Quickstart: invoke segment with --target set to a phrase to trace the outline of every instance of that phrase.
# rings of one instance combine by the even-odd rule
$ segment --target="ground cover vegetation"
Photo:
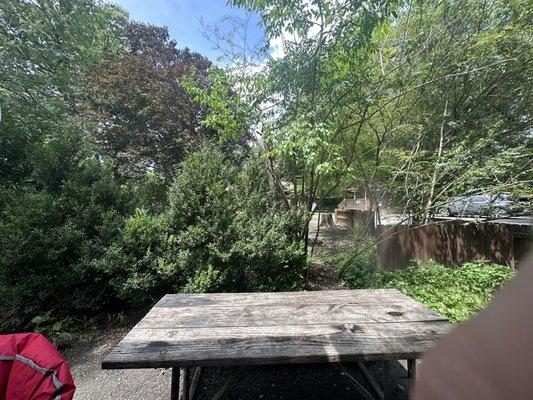
[[[182,291],[290,290],[304,288],[310,250],[309,224],[317,199],[333,197],[346,185],[359,187],[376,206],[385,197],[401,205],[414,223],[425,223],[433,208],[449,197],[485,191],[531,193],[532,10],[527,1],[429,1],[231,0],[233,4],[260,14],[267,38],[261,52],[252,54],[247,46],[229,47],[233,63],[217,65],[189,49],[178,49],[165,28],[133,22],[121,8],[91,0],[0,0],[0,330],[9,331],[47,326],[59,330],[82,323],[92,316],[151,304],[164,293]],[[271,55],[268,43],[280,42],[283,54]],[[414,292],[417,279],[404,277]],[[480,282],[492,291],[490,277]],[[461,282],[462,276],[452,275],[449,280]],[[466,313],[457,311],[456,321]]]

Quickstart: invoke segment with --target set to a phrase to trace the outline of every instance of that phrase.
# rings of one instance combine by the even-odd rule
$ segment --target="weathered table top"
[[[434,341],[449,331],[452,325],[442,316],[394,289],[350,290],[304,292],[201,294],[171,294],[164,296],[103,361],[102,368],[134,368],[268,364],[406,359],[415,358],[432,346]]]

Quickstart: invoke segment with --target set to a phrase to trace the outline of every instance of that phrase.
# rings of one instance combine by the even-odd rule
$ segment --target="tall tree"
[[[283,57],[268,61],[268,78],[257,87],[273,111],[263,125],[263,139],[271,173],[276,176],[275,182],[292,182],[291,205],[311,211],[314,199],[331,193],[343,185],[357,186],[361,195],[366,194],[375,209],[384,198],[390,198],[405,209],[415,221],[423,221],[436,206],[450,196],[458,196],[479,191],[530,190],[532,169],[531,162],[531,42],[530,11],[524,1],[495,1],[473,0],[463,1],[327,2],[319,0],[295,2],[275,1],[235,0],[235,4],[249,8],[260,13],[271,39],[283,40]],[[301,236],[306,242],[308,233],[305,226]]]
[[[93,105],[90,113],[98,123],[95,130],[95,135],[107,154],[116,159],[121,172],[125,175],[136,175],[152,168],[166,176],[171,176],[174,165],[183,159],[185,153],[195,148],[206,139],[214,135],[214,131],[202,126],[198,123],[206,113],[206,109],[193,99],[182,87],[182,80],[192,74],[203,88],[208,88],[210,84],[209,72],[213,67],[210,61],[204,57],[187,49],[181,50],[175,49],[176,41],[170,40],[167,28],[137,23],[129,23],[125,30],[124,37],[126,48],[119,55],[112,55],[95,69],[92,79],[93,83]]]
[[[0,0],[0,91],[0,106],[3,114],[0,123],[0,181],[15,183],[31,174],[34,148],[50,135],[59,135],[65,126],[72,122],[71,118],[84,100],[88,71],[103,58],[104,54],[115,51],[118,46],[118,34],[126,17],[119,9],[109,5],[97,5],[93,0],[71,0],[58,2],[49,0],[23,1]]]
[[[346,111],[350,101],[365,101],[365,94],[359,85],[364,76],[356,76],[352,69],[361,70],[359,64],[365,63],[365,52],[373,33],[397,8],[398,1],[368,1],[327,2],[320,0],[288,2],[282,0],[270,2],[267,7],[264,1],[246,0],[232,2],[259,12],[270,38],[283,40],[283,57],[269,60],[267,85],[262,85],[271,113],[264,125],[263,140],[268,156],[268,166],[274,181],[281,187],[283,181],[292,183],[291,198],[286,200],[291,207],[302,208],[309,212],[309,223],[316,198],[330,194],[340,182],[341,177],[354,161],[352,155],[343,149],[344,144],[353,145],[359,134],[360,126],[356,123],[346,125],[342,118],[349,115]],[[302,238],[306,251],[308,246],[308,223],[302,229]],[[285,194],[286,190],[280,189],[279,194]],[[357,117],[352,114],[350,122]]]

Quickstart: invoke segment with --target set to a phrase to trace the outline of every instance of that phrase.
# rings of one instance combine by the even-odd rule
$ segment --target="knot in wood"
[[[348,323],[344,324],[344,326],[345,330],[350,331],[354,333],[355,333],[355,329],[354,325],[350,323]]]

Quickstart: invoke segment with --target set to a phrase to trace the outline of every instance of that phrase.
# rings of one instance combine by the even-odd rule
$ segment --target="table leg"
[[[376,381],[372,375],[363,363],[362,361],[357,361],[356,364],[362,374],[366,380],[370,385],[374,391],[377,396],[378,400],[383,400],[384,398],[384,393],[382,389]]]
[[[179,392],[179,396],[178,399],[181,400],[188,400],[189,394],[189,367],[181,367],[180,370]]]
[[[175,367],[172,368],[171,389],[171,400],[188,400],[189,384],[189,367]]]
[[[383,360],[383,377],[382,382],[384,397],[385,400],[389,400],[392,399],[392,383],[390,377],[390,369],[391,361],[387,360]]]
[[[411,381],[413,383],[416,377],[416,359],[408,359],[407,361],[408,377]]]
[[[179,392],[179,368],[175,367],[171,369],[171,400],[178,400]]]
[[[188,400],[193,400],[195,399],[196,391],[197,388],[201,377],[202,367],[196,367],[194,373],[193,378],[189,387],[189,396]]]

